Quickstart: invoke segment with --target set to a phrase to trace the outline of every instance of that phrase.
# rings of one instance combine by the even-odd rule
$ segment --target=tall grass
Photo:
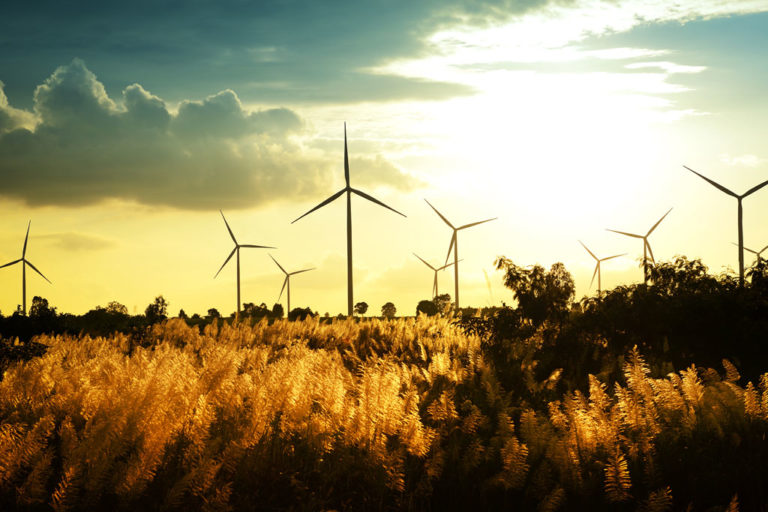
[[[322,323],[316,320],[211,326],[200,332],[175,319],[153,327],[148,346],[137,347],[124,335],[101,338],[41,337],[36,340],[49,346],[44,356],[10,367],[0,383],[0,509],[102,510],[107,509],[178,510],[466,509],[511,507],[534,510],[664,510],[713,507],[756,510],[766,507],[766,433],[768,425],[768,373],[756,384],[740,385],[737,370],[726,361],[723,373],[692,368],[655,379],[637,350],[627,356],[623,381],[610,388],[591,375],[588,388],[567,393],[537,409],[513,389],[504,390],[477,337],[465,334],[446,319],[421,318],[386,321]],[[530,386],[552,388],[558,376]]]

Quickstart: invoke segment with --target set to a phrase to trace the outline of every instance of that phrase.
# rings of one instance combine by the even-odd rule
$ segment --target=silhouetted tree
[[[126,306],[116,301],[110,301],[107,305],[106,312],[110,314],[118,314],[127,315],[129,314],[128,309]]]
[[[386,318],[390,319],[394,317],[397,311],[395,305],[391,302],[387,302],[382,306],[381,311],[382,315]]]
[[[212,319],[216,319],[221,318],[221,315],[219,311],[215,308],[209,308],[207,314],[207,318]]]
[[[283,318],[284,314],[284,307],[279,303],[275,303],[273,306],[272,311],[271,313],[274,318]]]
[[[429,300],[421,300],[418,304],[416,310],[416,317],[421,313],[425,314],[428,316],[434,316],[438,314],[438,309],[434,302]]]
[[[50,306],[48,300],[39,296],[34,296],[31,305],[29,312],[29,317],[37,320],[38,321],[43,321],[55,319],[56,315],[56,308]]]
[[[441,294],[434,297],[433,301],[439,313],[444,314],[448,314],[452,307],[451,298],[450,294]]]
[[[354,305],[353,311],[354,313],[362,316],[363,314],[364,316],[368,309],[368,304],[365,302],[359,302]]]
[[[185,312],[184,309],[180,309],[179,313],[178,314],[178,318],[186,320],[187,318],[188,320],[188,316]]]
[[[540,265],[525,267],[518,266],[511,260],[500,256],[495,263],[497,269],[504,271],[503,284],[512,290],[522,316],[530,320],[534,326],[539,326],[546,320],[559,320],[566,317],[572,304],[575,290],[573,278],[562,263],[554,263],[548,272]]]
[[[288,313],[288,320],[294,321],[297,320],[303,320],[307,318],[307,317],[311,317],[316,316],[309,307],[305,308],[295,308]]]
[[[168,303],[161,294],[155,298],[153,303],[149,304],[145,310],[145,315],[149,323],[155,323],[167,318],[167,311]]]

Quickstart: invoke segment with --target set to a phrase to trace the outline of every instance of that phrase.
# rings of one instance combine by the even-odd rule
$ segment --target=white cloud
[[[188,209],[208,209],[254,207],[285,198],[298,199],[319,197],[330,190],[338,173],[339,152],[325,152],[307,148],[305,122],[295,111],[285,108],[274,108],[254,111],[244,108],[234,90],[225,90],[199,101],[183,100],[174,114],[163,100],[136,84],[126,87],[119,102],[110,98],[102,84],[81,60],[74,60],[71,64],[58,68],[34,93],[34,113],[12,109],[0,87],[0,165],[4,179],[2,195],[21,199],[32,205],[82,205],[113,198]],[[417,181],[378,155],[359,157],[362,174],[368,169],[368,181],[408,190],[418,185]]]
[[[625,68],[630,69],[659,69],[668,74],[676,74],[680,73],[687,74],[693,74],[700,73],[706,70],[706,66],[700,66],[682,65],[666,61],[658,61],[654,62],[642,62],[632,63],[625,65]]]
[[[720,155],[720,160],[728,166],[734,166],[754,168],[766,162],[766,159],[757,156],[752,154],[746,154],[734,156],[725,153]]]

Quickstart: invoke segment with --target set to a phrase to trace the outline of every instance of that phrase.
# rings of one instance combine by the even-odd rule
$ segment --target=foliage
[[[363,316],[367,312],[368,308],[368,304],[365,302],[359,302],[354,305],[353,310],[355,314]]]
[[[388,319],[394,318],[397,310],[395,305],[391,302],[387,302],[382,306],[381,310],[382,316]]]
[[[149,304],[145,310],[145,315],[149,323],[151,324],[167,318],[167,311],[168,303],[161,294],[154,299],[153,303]]]
[[[438,314],[438,309],[434,302],[429,300],[421,300],[417,305],[416,312],[416,316],[423,314],[427,316],[434,316]]]

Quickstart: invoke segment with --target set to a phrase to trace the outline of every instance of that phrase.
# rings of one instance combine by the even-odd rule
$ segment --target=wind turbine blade
[[[237,250],[237,247],[235,247],[226,259],[214,277],[214,279],[216,278],[224,267],[230,260]]]
[[[347,138],[346,129],[346,123],[344,123],[344,165],[345,177],[346,187],[350,189],[350,176],[348,160]]]
[[[580,240],[579,241],[579,242],[587,251],[594,259],[599,261],[599,257],[598,259],[587,246]]]
[[[324,206],[328,204],[336,199],[349,189],[344,188],[316,206],[304,214],[293,221],[292,222],[293,224],[305,216]]]
[[[492,219],[488,219],[476,222],[461,226],[462,227],[457,228],[457,230],[460,230],[475,226],[484,223],[494,220],[497,220],[497,218],[490,218]]]
[[[242,248],[261,248],[276,249],[276,247],[269,246],[265,246],[248,244],[242,244],[238,246]]]
[[[290,276],[286,275],[278,298],[278,302],[279,302],[282,296],[282,294],[285,288],[288,281],[289,277]]]
[[[768,245],[767,245],[761,249],[758,253],[758,255],[762,254],[767,248],[768,250]]]
[[[615,230],[609,229],[607,229],[608,231],[616,233],[635,238],[643,239],[645,238],[641,235],[634,234]]]
[[[292,272],[288,275],[293,275],[301,273],[306,272],[313,270],[315,270],[314,266],[313,268],[305,269],[297,271]]]
[[[730,190],[710,179],[704,176],[690,168],[686,166],[682,166],[692,172],[701,178],[708,182],[715,187],[729,195],[739,199],[739,196]]]
[[[652,263],[655,264],[655,259],[650,245],[648,241],[646,239],[645,244],[647,248]]]
[[[50,280],[43,275],[32,263],[27,260],[24,260],[26,263],[28,265],[36,272],[47,281],[51,284],[52,284]]]
[[[22,260],[25,256],[28,240],[28,237],[31,224],[31,219],[28,224],[28,228],[27,229],[24,243],[23,247]]]
[[[762,188],[767,185],[768,185],[768,179],[760,184],[750,189],[741,196],[742,198],[746,197]]]
[[[757,255],[758,253],[758,252],[745,246],[745,247],[742,248],[746,251]],[[734,244],[736,243],[732,244],[735,245],[738,247],[738,244]]]
[[[446,258],[446,263],[447,263],[454,245],[456,242],[456,236],[457,238],[456,230],[454,230],[448,250]]]
[[[669,209],[653,226],[648,232],[646,235],[646,237],[650,235],[667,215],[671,212],[672,208]]]
[[[597,275],[599,268],[599,260],[598,263],[596,265],[589,288],[591,288]]]
[[[283,268],[271,254],[269,254],[270,257],[276,264],[284,274],[288,275],[287,271]]]
[[[234,243],[237,245],[237,241],[225,217],[222,211],[220,209],[220,212],[230,235]]]
[[[1,268],[7,267],[20,262],[23,260],[21,258],[5,264],[1,266],[0,267]]]
[[[430,264],[423,259],[415,253],[413,253],[414,255],[415,256],[427,266],[434,271],[437,270]]]
[[[390,207],[382,202],[363,192],[357,189],[350,187],[350,190],[364,198],[390,210],[404,217],[407,217],[404,214]]]
[[[627,255],[625,254],[627,253],[623,253],[621,254],[615,255],[603,258],[598,261],[604,261],[615,258],[623,256]]]
[[[430,203],[425,198],[425,201],[440,217],[444,222],[452,228],[455,229],[453,225]]]
[[[456,263],[453,262],[446,264],[441,267],[436,270],[438,271],[443,270],[455,264]],[[459,263],[461,261],[463,261],[463,259],[459,259]]]

